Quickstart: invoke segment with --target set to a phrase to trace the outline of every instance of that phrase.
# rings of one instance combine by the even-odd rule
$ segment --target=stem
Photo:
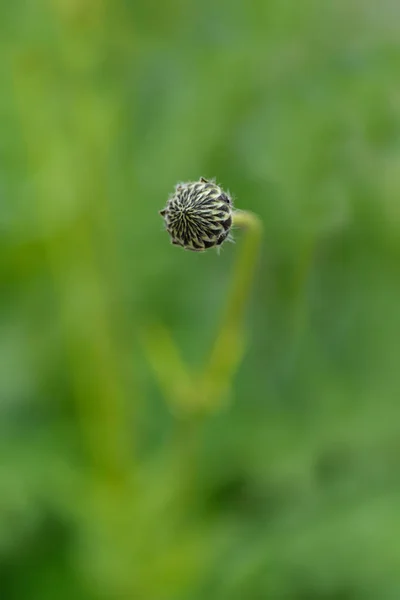
[[[219,405],[228,391],[229,385],[238,366],[243,357],[245,346],[245,334],[244,327],[246,307],[250,294],[262,238],[262,225],[260,220],[255,214],[245,211],[236,211],[234,215],[233,222],[234,226],[246,229],[245,234],[235,268],[226,306],[208,364],[205,369],[203,376],[204,387],[201,392],[205,395],[205,401],[208,406]]]
[[[175,344],[167,329],[160,325],[143,332],[142,339],[150,363],[161,387],[173,411],[183,414],[197,414],[217,409],[221,406],[234,375],[243,357],[246,339],[244,323],[245,311],[250,294],[262,238],[262,225],[260,220],[255,214],[245,211],[236,211],[233,216],[233,226],[243,228],[245,232],[236,263],[225,309],[221,319],[220,327],[208,361],[196,378],[185,365]]]
[[[245,229],[245,233],[235,267],[227,301],[215,342],[208,361],[197,385],[192,381],[184,400],[190,411],[196,410],[178,428],[180,444],[178,454],[183,484],[181,502],[185,502],[188,497],[191,504],[196,496],[198,454],[201,440],[204,412],[216,411],[221,407],[236,371],[243,357],[245,346],[245,311],[250,294],[262,238],[262,225],[260,219],[251,212],[238,211],[234,214],[233,225]],[[181,368],[175,371],[176,375],[181,373],[181,382],[187,383]]]

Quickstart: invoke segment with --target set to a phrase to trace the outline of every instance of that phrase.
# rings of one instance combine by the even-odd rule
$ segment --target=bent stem
[[[199,373],[193,374],[190,368],[186,366],[168,330],[162,325],[155,326],[143,333],[143,344],[149,360],[159,384],[172,410],[184,414],[203,414],[220,408],[229,390],[231,382],[244,355],[246,339],[245,330],[245,310],[250,294],[262,238],[262,225],[260,220],[255,214],[245,211],[236,211],[233,216],[233,226],[245,230],[244,238],[241,243],[225,308],[209,359]]]
[[[143,345],[158,382],[172,411],[186,418],[178,421],[174,433],[174,446],[177,459],[178,479],[180,483],[177,499],[183,507],[191,504],[192,499],[196,498],[196,466],[204,417],[219,410],[228,394],[231,383],[244,354],[246,338],[245,331],[245,310],[250,294],[262,238],[262,225],[260,219],[252,213],[243,211],[236,211],[233,218],[234,227],[246,229],[240,245],[226,304],[215,340],[208,360],[199,373],[194,373],[185,363],[169,331],[164,326],[159,325],[143,332]]]
[[[262,239],[262,223],[258,216],[250,212],[244,211],[238,211],[234,213],[233,222],[234,227],[245,229],[245,233],[235,267],[230,290],[227,297],[227,302],[216,339],[209,358],[202,375],[202,384],[201,389],[203,398],[198,400],[208,409],[218,409],[229,391],[230,384],[244,355],[246,342],[245,325],[245,312],[248,300],[250,295]]]

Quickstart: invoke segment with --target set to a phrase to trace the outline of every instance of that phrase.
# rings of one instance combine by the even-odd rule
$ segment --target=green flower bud
[[[228,238],[232,223],[233,208],[231,198],[214,182],[202,178],[197,182],[180,183],[176,186],[175,191],[170,197],[165,208],[159,212],[165,221],[166,229],[171,237],[172,243],[192,251],[203,251],[209,248],[218,247]]]

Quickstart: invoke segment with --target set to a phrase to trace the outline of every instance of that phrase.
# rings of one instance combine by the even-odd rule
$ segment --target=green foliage
[[[88,600],[130,598],[145,600],[396,600],[400,597],[399,358],[400,320],[400,104],[398,100],[400,9],[391,1],[324,2],[319,0],[181,1],[66,0],[15,2],[0,3],[0,598],[7,600]],[[248,316],[248,349],[236,375],[228,407],[202,421],[172,415],[160,391],[142,332],[164,322],[193,373],[207,358],[241,242],[199,255],[170,246],[158,213],[176,182],[213,178],[232,193],[236,207],[257,213],[263,222],[264,242]],[[164,362],[175,361],[169,350]]]

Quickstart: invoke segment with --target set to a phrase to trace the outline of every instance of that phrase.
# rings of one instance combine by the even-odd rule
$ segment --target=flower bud
[[[218,247],[228,238],[232,223],[233,206],[230,197],[214,182],[202,178],[196,182],[181,183],[176,186],[175,191],[170,197],[165,208],[160,211],[173,244],[188,250],[200,252],[213,247]]]

